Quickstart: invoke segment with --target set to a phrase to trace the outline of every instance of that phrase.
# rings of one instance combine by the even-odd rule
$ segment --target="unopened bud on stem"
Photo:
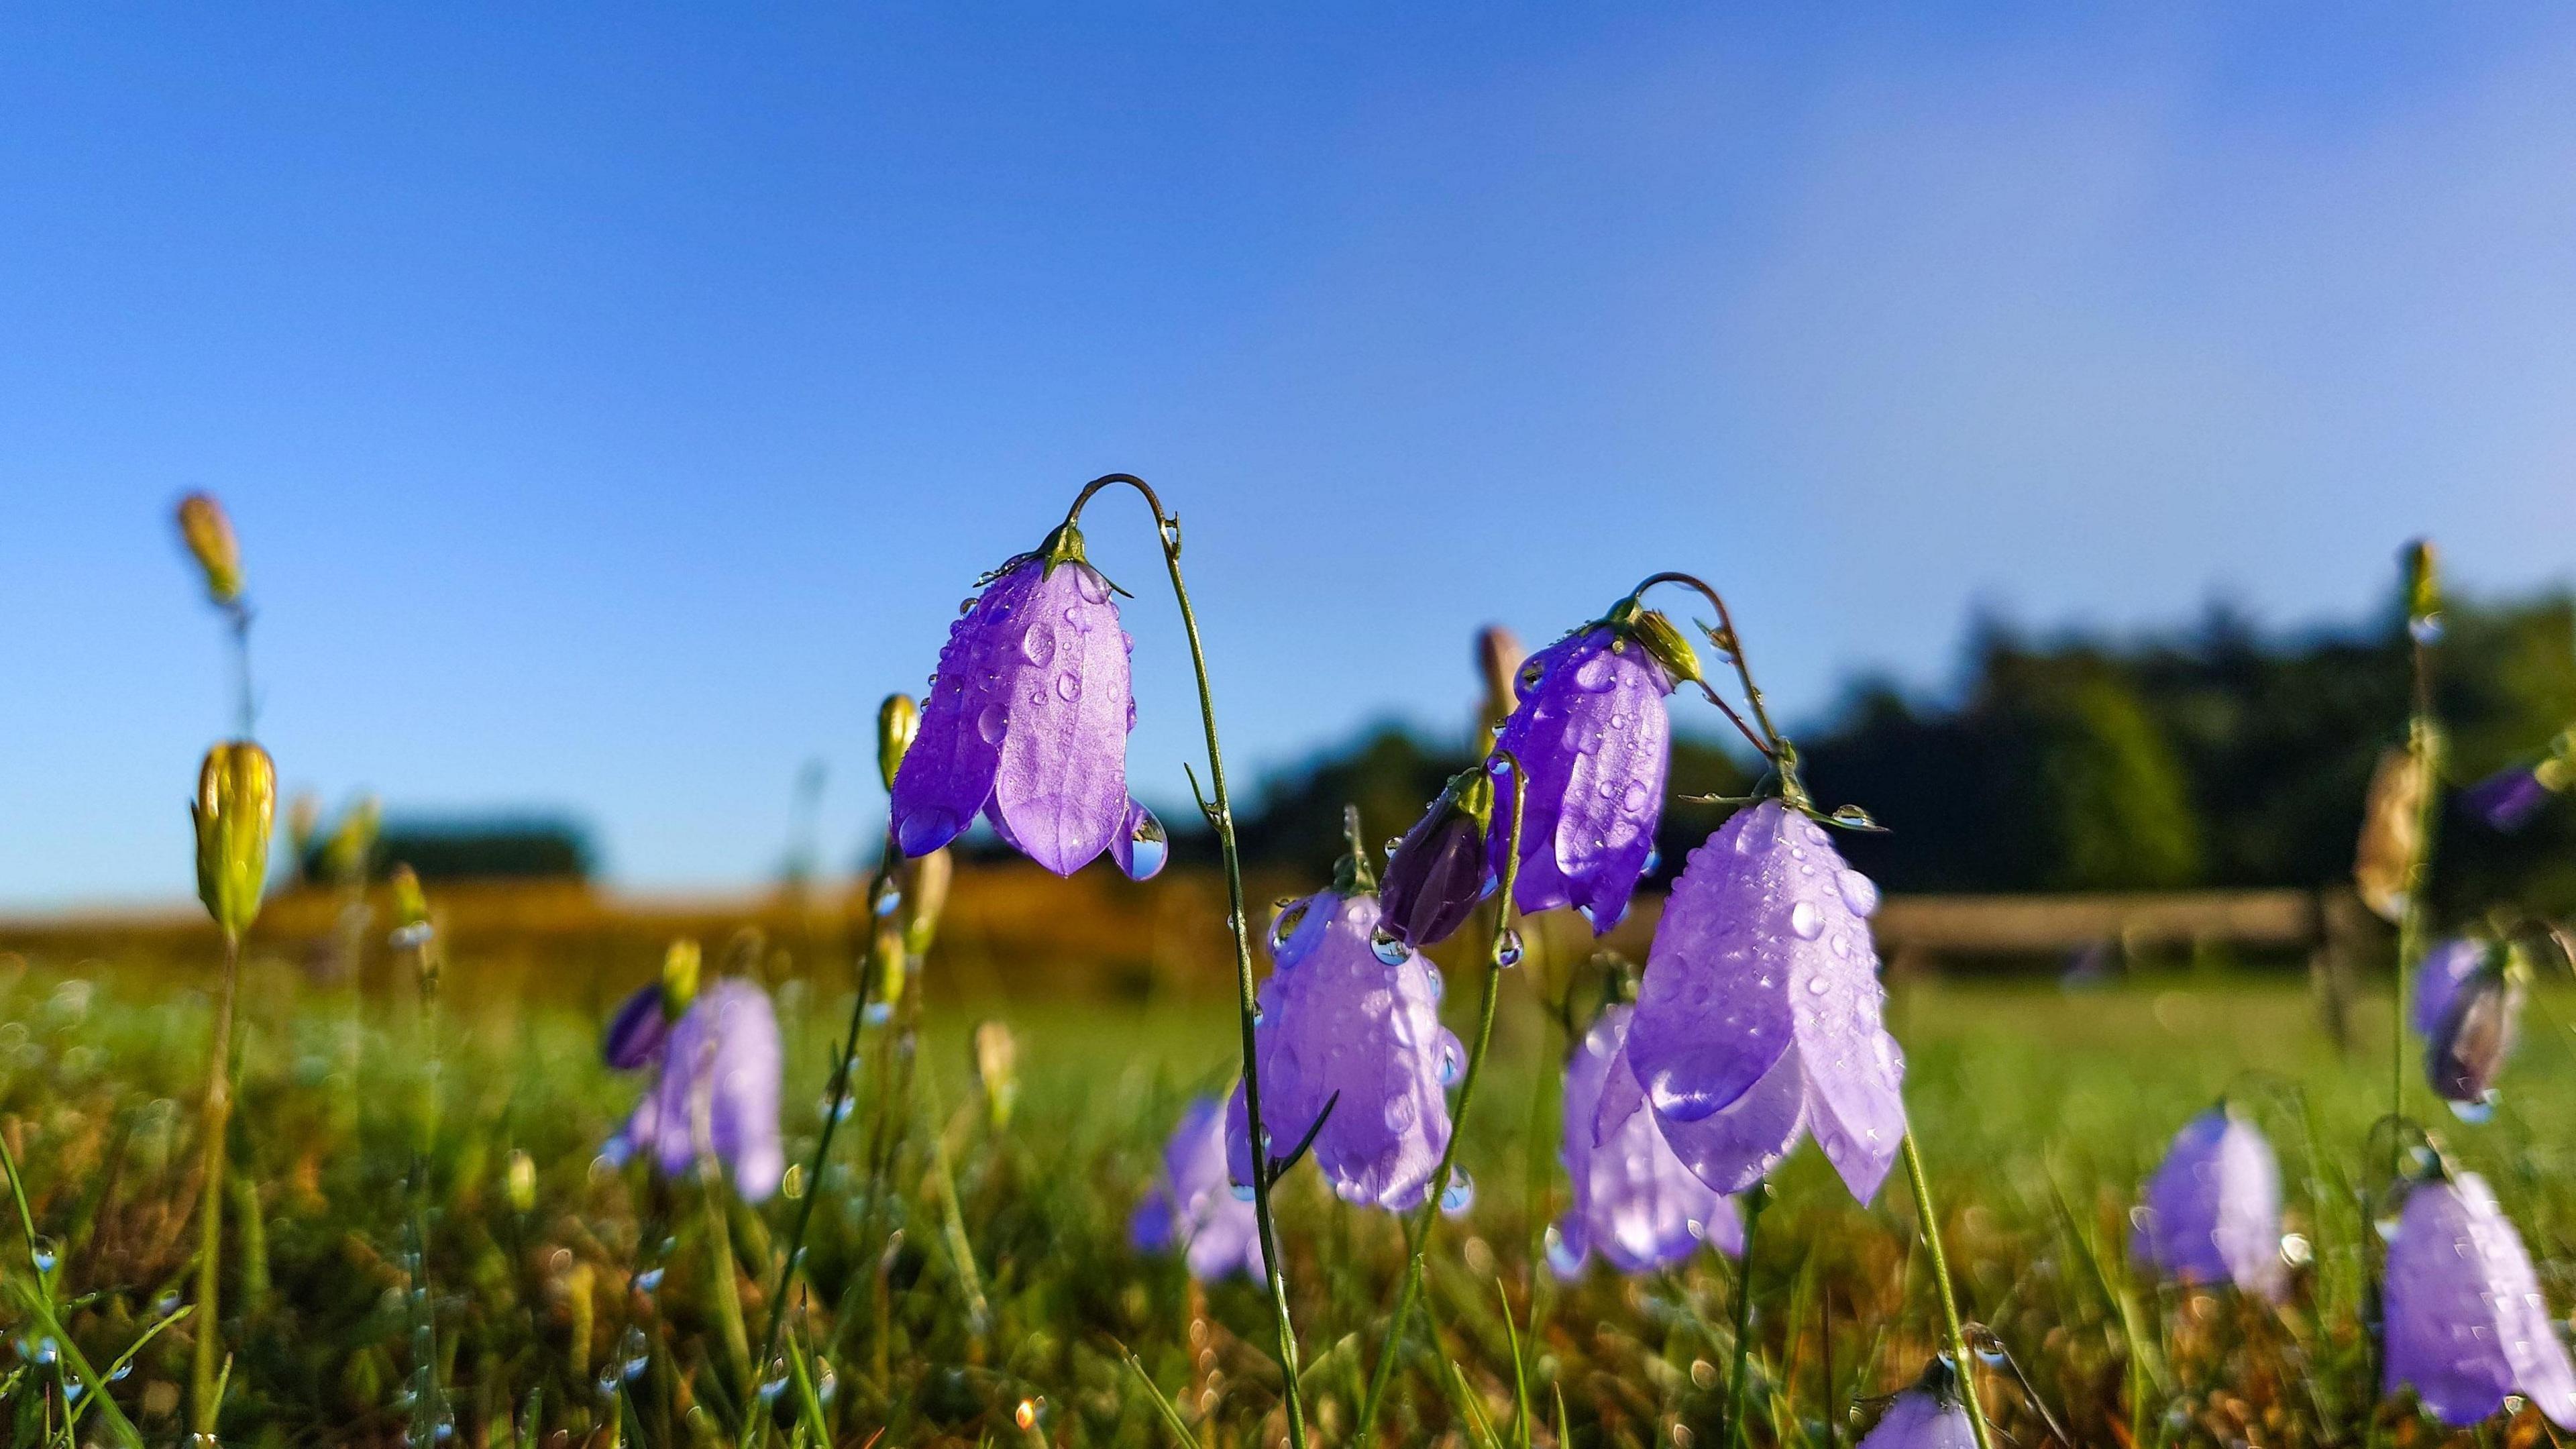
[[[192,492],[180,501],[176,515],[184,544],[203,572],[209,596],[215,603],[230,606],[238,603],[243,585],[238,543],[230,523],[219,502],[210,493]]]
[[[887,697],[881,705],[878,717],[877,754],[883,785],[891,792],[900,765],[918,732],[920,721],[919,707],[910,696],[898,693]]]
[[[2354,879],[2363,903],[2382,917],[2395,922],[2403,913],[2423,844],[2422,808],[2431,782],[2424,750],[2408,747],[2385,751],[2374,771],[2366,797],[2365,817],[2356,848]]]
[[[272,758],[256,742],[234,741],[213,746],[204,759],[192,812],[196,833],[198,888],[201,901],[229,940],[237,942],[257,916],[260,907],[275,807],[275,780]]]
[[[661,995],[665,1019],[676,1020],[684,1014],[697,995],[702,971],[702,949],[694,938],[683,937],[673,940],[667,949],[661,977]]]

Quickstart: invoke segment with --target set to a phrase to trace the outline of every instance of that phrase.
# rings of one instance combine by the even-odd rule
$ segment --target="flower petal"
[[[944,846],[963,833],[992,797],[1007,717],[994,690],[1001,681],[995,653],[1007,644],[997,627],[1014,615],[1036,581],[1043,564],[1033,555],[1011,563],[951,625],[912,745],[906,750],[891,791],[890,812],[897,843],[906,855],[919,856]]]
[[[1813,974],[1797,969],[1826,948],[1792,933],[1794,862],[1782,837],[1783,817],[1777,802],[1767,802],[1732,816],[1690,859],[1672,891],[1652,943],[1627,1047],[1636,1076],[1657,1112],[1668,1121],[1690,1121],[1724,1109],[1770,1071],[1791,1045],[1796,1023],[1791,1004],[1792,977]]]
[[[1006,719],[992,801],[993,812],[1030,858],[1060,875],[1069,875],[1110,847],[1127,818],[1125,750],[1133,700],[1127,647],[1109,584],[1085,562],[1067,561],[1035,581],[1022,604],[992,625],[1001,643],[988,654]]]

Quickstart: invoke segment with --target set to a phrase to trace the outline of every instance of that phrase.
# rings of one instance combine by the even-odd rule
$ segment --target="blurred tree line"
[[[2049,891],[2328,885],[2348,879],[2366,782],[2377,754],[2402,739],[2410,692],[2408,646],[2393,602],[2383,622],[2356,629],[2267,638],[2236,612],[2216,606],[2193,628],[2116,639],[2074,632],[2041,639],[1990,622],[1974,634],[1964,686],[1949,700],[1911,696],[1887,682],[1864,682],[1823,725],[1798,732],[1808,784],[1822,805],[1862,804],[1891,832],[1841,837],[1849,856],[1892,890]],[[2437,701],[2450,736],[2447,782],[2455,789],[2537,751],[2576,715],[2576,599],[2556,594],[2482,605],[2453,601],[2436,654]],[[1265,784],[1242,829],[1247,858],[1321,879],[1340,850],[1343,802],[1359,804],[1372,845],[1401,833],[1472,752],[1465,729],[1447,742],[1385,726]],[[2516,835],[2500,836],[2454,808],[2442,820],[2436,890],[2454,912],[2507,898],[2537,910],[2576,910],[2576,806],[2553,804]],[[1752,784],[1749,753],[1725,749],[1707,729],[1714,715],[1686,694],[1675,696],[1676,738],[1673,792],[1740,794]],[[1663,875],[1671,875],[1726,811],[1675,799],[1659,838]],[[1190,858],[1213,858],[1203,836],[1184,844]]]

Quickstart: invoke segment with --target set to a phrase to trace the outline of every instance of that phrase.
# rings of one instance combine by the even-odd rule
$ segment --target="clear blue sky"
[[[0,29],[0,905],[186,893],[185,794],[226,709],[217,636],[169,534],[168,505],[192,485],[231,502],[258,604],[265,735],[291,785],[379,789],[398,811],[557,805],[594,821],[622,882],[738,884],[775,866],[796,766],[818,754],[834,765],[826,830],[841,861],[881,806],[866,764],[873,702],[919,683],[976,573],[1036,541],[1085,477],[1127,468],[1156,479],[1183,514],[1232,753],[1248,777],[1384,713],[1449,725],[1463,706],[1469,631],[1490,617],[1544,639],[1662,566],[1718,578],[1789,713],[1815,718],[1862,668],[1938,685],[1980,604],[2035,623],[2179,621],[2221,590],[2276,626],[2352,616],[2386,590],[2397,543],[2429,530],[2472,586],[2514,589],[2568,578],[2576,524],[2576,10],[2210,3],[2116,16],[1942,6],[602,6],[10,7]],[[1138,592],[1139,792],[1169,803],[1195,743],[1179,641],[1140,511],[1111,498],[1092,527],[1096,559]]]

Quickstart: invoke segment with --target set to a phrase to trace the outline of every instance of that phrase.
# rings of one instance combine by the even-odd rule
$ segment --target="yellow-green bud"
[[[977,1024],[972,1037],[972,1063],[986,1102],[989,1124],[997,1132],[1007,1127],[1015,1106],[1018,1088],[1015,1038],[1005,1022],[989,1019]]]
[[[536,1201],[537,1175],[532,1158],[526,1151],[514,1148],[509,1152],[505,1174],[505,1188],[508,1200],[515,1211],[525,1213],[533,1209]]]
[[[878,717],[877,742],[878,763],[885,788],[891,790],[900,765],[918,732],[920,720],[919,707],[910,696],[898,693],[888,696],[881,705]]]
[[[949,849],[944,847],[924,855],[906,860],[900,869],[898,917],[901,925],[903,951],[914,959],[925,956],[933,943],[946,903],[953,874],[953,858]]]
[[[183,498],[178,506],[177,517],[183,541],[204,574],[209,595],[216,603],[228,605],[238,602],[242,587],[242,574],[237,539],[221,504],[210,494],[194,491]]]
[[[381,815],[379,802],[373,795],[361,795],[343,810],[325,850],[326,863],[332,876],[343,883],[363,882],[380,831]]]
[[[395,865],[391,873],[390,882],[397,930],[408,930],[429,925],[428,903],[416,872],[406,863]]]
[[[1623,600],[1610,611],[1606,621],[1637,641],[1658,664],[1678,682],[1700,681],[1703,676],[1694,650],[1680,630],[1661,612],[1643,607],[1633,597]]]
[[[256,742],[234,741],[213,746],[204,759],[192,811],[196,837],[199,898],[228,939],[237,941],[259,915],[275,808],[275,779],[272,758]]]
[[[703,960],[700,944],[693,938],[684,937],[673,940],[667,948],[661,976],[663,1009],[668,1019],[675,1020],[686,1011],[698,992]]]
[[[2423,620],[2435,618],[2441,612],[2442,604],[2435,549],[2429,540],[2417,540],[2408,546],[2405,556],[2405,569],[2409,620]]]
[[[899,922],[889,919],[880,922],[876,928],[870,961],[877,974],[873,989],[873,1006],[890,1010],[900,1001],[905,991],[909,974],[903,932]]]

